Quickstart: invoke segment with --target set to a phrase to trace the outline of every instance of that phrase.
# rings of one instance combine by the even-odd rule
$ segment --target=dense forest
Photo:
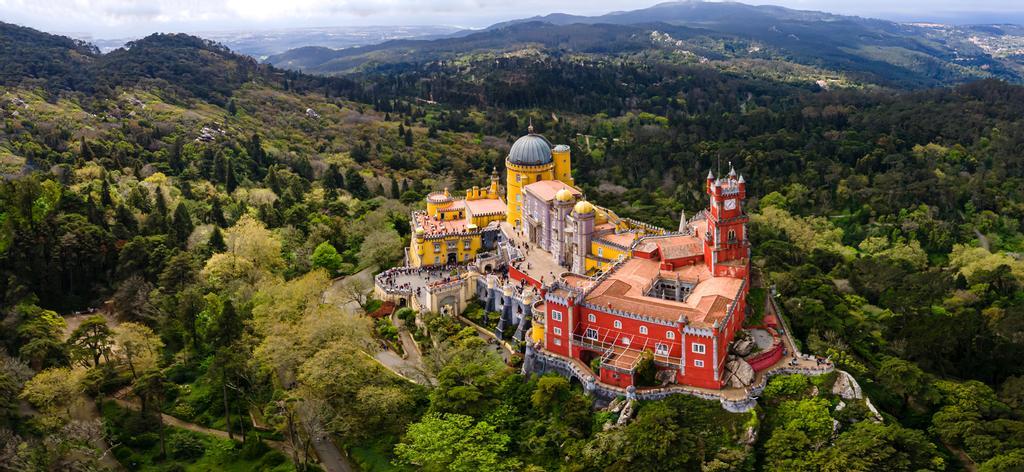
[[[69,40],[2,24],[0,169],[0,470],[87,470],[116,466],[134,470],[315,470],[315,443],[329,437],[363,470],[965,470],[1008,471],[1024,469],[1024,329],[1024,120],[1024,88],[993,80],[922,91],[833,90],[691,65],[645,65],[635,61],[513,58],[407,67],[340,78],[318,78],[261,65],[207,42],[181,35],[156,35],[106,55]],[[594,408],[592,399],[560,377],[524,378],[452,317],[430,315],[423,333],[425,384],[412,384],[375,360],[382,344],[396,350],[394,325],[362,316],[379,308],[361,277],[398,262],[409,236],[408,215],[430,190],[483,184],[494,165],[501,171],[510,140],[531,123],[552,141],[572,145],[575,177],[589,198],[627,216],[668,227],[705,205],[702,187],[707,170],[734,165],[749,182],[755,267],[777,296],[803,350],[828,357],[857,378],[885,419],[874,423],[864,404],[844,403],[830,391],[835,378],[775,377],[752,414],[728,414],[715,403],[682,396],[640,405],[635,421],[612,428],[618,412]],[[184,430],[175,421],[206,429]]]

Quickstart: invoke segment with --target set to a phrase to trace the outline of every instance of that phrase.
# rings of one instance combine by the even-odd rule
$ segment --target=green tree
[[[23,358],[27,359],[34,369],[39,370],[45,365],[58,365],[67,361],[66,346],[62,339],[66,323],[57,313],[50,310],[45,310],[35,305],[21,304],[15,309],[21,320],[17,327],[18,338],[21,342],[19,352]]]
[[[112,343],[112,333],[104,317],[100,315],[93,315],[84,320],[71,334],[67,342],[71,349],[72,357],[79,360],[92,359],[92,366],[98,366],[101,355],[109,362],[109,354]]]
[[[187,242],[189,237],[194,229],[194,225],[187,208],[183,203],[179,203],[175,210],[169,236],[171,240],[175,242],[179,247],[183,247]]]
[[[26,383],[20,397],[39,409],[52,414],[64,408],[67,418],[71,417],[71,405],[76,401],[83,390],[81,371],[77,371],[61,367],[63,368],[53,368],[42,371],[36,375]]]
[[[444,471],[479,472],[516,470],[521,466],[517,459],[507,457],[507,447],[510,440],[508,435],[497,432],[495,428],[484,421],[476,422],[470,416],[455,414],[443,414],[429,413],[418,422],[410,425],[404,441],[395,447],[395,453],[401,463],[413,465],[422,470],[429,471]]]
[[[226,243],[224,239],[223,233],[219,227],[215,226],[211,232],[210,237],[208,241],[208,246],[212,252],[224,252],[227,248]]]
[[[316,247],[311,257],[311,262],[314,267],[324,268],[332,275],[336,274],[343,262],[342,258],[338,253],[334,246],[325,240]]]

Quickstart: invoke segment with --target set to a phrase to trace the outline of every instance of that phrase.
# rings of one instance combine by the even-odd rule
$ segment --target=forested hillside
[[[1024,468],[1024,340],[1024,152],[1024,88],[993,80],[915,92],[832,89],[787,80],[789,67],[753,61],[733,71],[693,64],[567,58],[491,57],[328,79],[278,71],[189,36],[154,36],[107,55],[58,37],[4,25],[0,206],[0,343],[0,469],[65,470],[109,465],[110,456],[130,470],[298,470],[311,465],[315,438],[329,435],[365,470],[965,470],[1010,471]],[[736,416],[690,396],[641,404],[635,422],[605,430],[618,413],[592,410],[591,399],[560,377],[523,378],[452,318],[432,315],[418,335],[424,347],[426,385],[413,385],[375,361],[381,343],[397,350],[392,324],[355,315],[380,307],[357,282],[335,286],[330,279],[385,267],[400,259],[409,234],[407,217],[429,190],[481,185],[530,122],[552,141],[571,144],[576,180],[592,200],[625,215],[667,227],[704,206],[704,175],[732,164],[748,179],[756,269],[778,299],[803,350],[828,357],[857,378],[886,420],[875,424],[863,403],[842,403],[830,390],[835,378],[774,378],[754,413]],[[232,432],[242,443],[166,424],[159,412],[203,428]],[[79,57],[83,67],[44,66]],[[97,316],[68,316],[98,306]],[[751,70],[780,72],[776,81]]]

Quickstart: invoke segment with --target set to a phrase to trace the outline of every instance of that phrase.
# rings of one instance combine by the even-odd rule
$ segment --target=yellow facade
[[[507,173],[506,188],[506,203],[508,207],[506,221],[514,226],[518,226],[522,213],[522,207],[525,197],[523,193],[523,187],[529,184],[543,180],[554,180],[555,166],[553,162],[537,166],[521,166],[512,164],[506,160]]]
[[[621,257],[625,258],[630,256],[631,251],[621,249],[615,246],[603,243],[597,240],[591,242],[590,253],[600,258],[614,261]]]
[[[565,145],[558,145],[553,148],[552,155],[554,166],[554,178],[569,185],[574,185],[573,179],[571,175],[571,163],[570,148]]]
[[[480,232],[471,227],[471,231],[464,233],[454,233],[438,237],[425,238],[421,233],[414,236],[410,244],[409,266],[416,267],[446,264],[453,261],[449,258],[449,254],[454,254],[456,263],[464,263],[474,259],[482,246],[482,241]]]

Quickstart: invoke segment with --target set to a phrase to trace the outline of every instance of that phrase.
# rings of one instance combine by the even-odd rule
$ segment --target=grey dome
[[[508,160],[511,164],[527,166],[534,166],[547,164],[552,162],[551,144],[542,135],[531,133],[521,137],[515,141],[510,150],[508,156]]]

